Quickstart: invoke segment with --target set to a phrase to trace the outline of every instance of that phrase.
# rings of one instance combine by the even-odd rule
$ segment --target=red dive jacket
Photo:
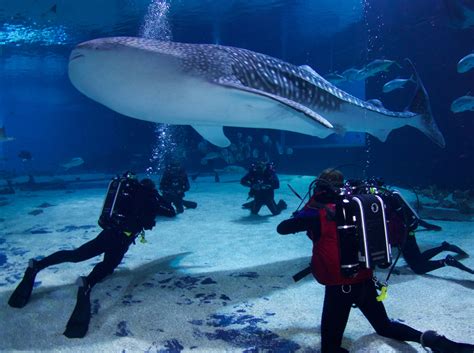
[[[320,284],[327,285],[346,285],[360,283],[372,278],[374,272],[370,269],[360,269],[355,276],[350,278],[342,275],[340,267],[340,254],[339,239],[337,233],[337,228],[335,220],[328,216],[328,210],[335,212],[335,204],[325,204],[324,207],[319,208],[320,225],[320,234],[319,239],[316,234],[312,234],[312,231],[309,231],[309,235],[313,241],[313,245],[311,267],[313,275]]]

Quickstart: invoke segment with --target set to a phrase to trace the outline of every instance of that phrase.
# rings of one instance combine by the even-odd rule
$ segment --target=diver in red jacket
[[[337,225],[334,217],[335,203],[337,194],[334,190],[343,186],[343,174],[336,169],[326,169],[319,177],[312,197],[302,210],[295,213],[293,217],[282,222],[278,226],[277,231],[281,234],[287,234],[305,231],[313,243],[313,253],[311,263],[311,270],[316,280],[325,286],[325,295],[321,323],[321,353],[343,353],[349,351],[341,347],[343,335],[352,305],[356,304],[379,335],[402,341],[410,341],[420,343],[436,352],[443,353],[474,353],[474,345],[454,342],[432,331],[421,332],[404,324],[390,320],[382,302],[377,300],[378,295],[374,281],[372,269],[364,268],[349,277],[342,273],[340,265],[341,261]]]

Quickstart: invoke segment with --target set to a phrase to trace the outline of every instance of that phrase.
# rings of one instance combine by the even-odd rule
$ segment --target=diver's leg
[[[181,197],[177,196],[176,195],[173,199],[173,203],[176,209],[176,213],[182,213],[184,212],[183,201]]]
[[[107,230],[103,230],[97,237],[88,242],[73,250],[62,250],[54,253],[40,260],[36,261],[36,267],[39,271],[47,267],[58,264],[66,262],[71,262],[75,263],[84,261],[101,254],[105,251],[106,248],[107,238],[110,234],[111,231]]]
[[[474,270],[469,268],[468,267],[464,265],[452,256],[451,255],[447,255],[445,259],[441,261],[443,261],[445,265],[455,267],[462,270],[472,274],[474,274]]]
[[[443,247],[445,251],[448,251],[458,253],[456,254],[466,257],[470,256],[466,253],[466,252],[457,246],[453,244],[447,243],[449,242],[444,241],[441,246]]]
[[[273,215],[278,215],[281,211],[275,202],[273,197],[269,198],[268,197],[265,201],[265,205],[266,205]]]
[[[430,260],[432,258],[437,255],[446,250],[444,246],[442,245],[440,246],[426,250],[421,253],[421,257],[426,261]]]
[[[352,303],[352,297],[351,293],[344,293],[342,290],[342,286],[338,285],[336,286],[326,286],[321,323],[321,353],[331,353],[344,351],[342,350],[341,345],[343,335],[348,319]]]
[[[103,261],[96,265],[87,277],[80,277],[76,303],[75,307],[67,323],[64,335],[69,338],[81,338],[85,336],[88,330],[90,319],[90,312],[91,308],[90,301],[90,291],[94,286],[108,275],[112,273],[122,260],[129,247],[129,239],[121,239],[125,236],[121,234],[115,234],[115,239],[111,238],[109,246],[105,252]]]
[[[377,294],[373,281],[370,278],[369,280],[361,284],[360,290],[360,294],[356,303],[364,315],[378,334],[382,336],[402,341],[420,342],[421,332],[399,322],[392,321],[389,319],[385,309],[383,303],[376,300]]]
[[[112,239],[107,250],[105,251],[103,261],[95,265],[95,266],[91,272],[86,278],[87,282],[91,288],[107,276],[113,273],[116,267],[119,265],[128,249],[130,244],[130,240],[125,238],[125,236],[121,234],[116,234],[116,239]],[[120,239],[122,236],[124,239]]]
[[[8,302],[10,306],[18,308],[24,307],[27,303],[31,295],[34,284],[35,278],[38,272],[52,265],[53,265],[65,262],[80,262],[96,256],[104,252],[107,235],[107,231],[102,231],[96,238],[84,244],[78,248],[73,250],[64,250],[56,252],[40,260],[31,259],[22,280],[14,291],[10,297]]]
[[[257,215],[264,203],[264,201],[257,197],[255,197],[254,202],[251,208],[251,213],[255,215]]]

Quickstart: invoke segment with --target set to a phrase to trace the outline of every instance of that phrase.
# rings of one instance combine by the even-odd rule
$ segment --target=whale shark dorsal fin
[[[222,148],[227,147],[231,144],[230,140],[226,137],[223,131],[223,126],[210,126],[196,125],[192,125],[193,128],[205,139],[211,143],[217,146]]]
[[[298,67],[302,68],[301,69],[305,70],[313,75],[318,76],[316,77],[320,77],[320,75],[312,68],[308,65],[302,65]]]
[[[333,128],[333,125],[327,120],[309,108],[301,104],[286,98],[276,95],[260,90],[245,86],[238,82],[226,79],[225,81],[221,79],[216,83],[226,87],[236,89],[259,95],[269,98],[278,102],[292,109],[302,113],[310,118],[314,121],[328,128]]]
[[[298,67],[306,71],[311,74],[311,75],[316,77],[316,78],[324,80],[326,82],[330,82],[315,71],[315,70],[308,65],[302,65]]]

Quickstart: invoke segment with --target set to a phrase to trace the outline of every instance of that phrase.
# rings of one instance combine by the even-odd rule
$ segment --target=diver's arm
[[[281,222],[277,227],[277,232],[282,235],[304,231],[308,231],[319,232],[320,227],[319,214],[318,210],[310,209],[304,209],[296,213],[294,217]]]

